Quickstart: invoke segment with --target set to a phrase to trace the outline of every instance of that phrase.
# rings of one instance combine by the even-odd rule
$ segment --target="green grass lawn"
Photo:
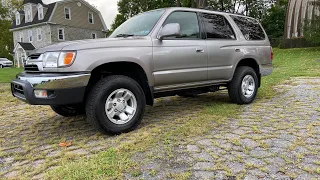
[[[0,69],[0,83],[10,83],[12,79],[14,79],[17,74],[23,71],[23,69],[21,68],[2,68],[4,69]]]
[[[165,120],[160,124],[156,126],[151,126],[147,128],[142,128],[131,133],[121,135],[125,140],[118,143],[119,145],[104,152],[99,153],[90,158],[81,158],[75,161],[70,161],[67,159],[61,163],[61,167],[48,173],[47,177],[51,179],[115,179],[122,178],[122,172],[135,173],[132,170],[136,164],[129,159],[135,152],[145,152],[149,147],[154,147],[158,144],[162,144],[170,148],[187,138],[194,136],[199,136],[204,134],[210,130],[216,128],[212,125],[212,121],[216,121],[216,125],[221,121],[226,121],[231,117],[236,117],[241,111],[241,106],[236,105],[224,100],[225,101],[213,102],[205,105],[201,105],[202,111],[197,114],[196,118],[185,118],[172,121]],[[320,52],[320,48],[309,48],[307,49],[288,49],[290,50],[275,49],[274,70],[272,75],[263,78],[262,82],[262,86],[259,90],[258,101],[273,97],[277,94],[272,87],[294,77],[305,76],[316,77],[320,77]],[[175,123],[179,123],[178,127]]]

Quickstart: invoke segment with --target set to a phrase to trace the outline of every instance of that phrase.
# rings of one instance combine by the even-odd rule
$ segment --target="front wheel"
[[[256,72],[253,68],[245,66],[241,66],[237,68],[232,81],[231,82],[228,86],[228,90],[230,99],[234,102],[238,104],[249,104],[253,102],[257,94],[258,90],[258,78]]]
[[[139,84],[134,80],[126,76],[115,75],[107,77],[99,81],[92,89],[88,96],[86,104],[86,110],[87,118],[88,122],[94,126],[95,128],[103,133],[110,134],[118,134],[128,132],[134,130],[140,123],[142,119],[145,109],[146,101],[144,92]]]

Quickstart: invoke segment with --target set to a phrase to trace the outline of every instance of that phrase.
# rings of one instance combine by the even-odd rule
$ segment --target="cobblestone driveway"
[[[141,172],[137,179],[165,179],[169,178],[186,179],[233,179],[237,178],[244,179],[320,179],[320,78],[314,79],[295,79],[286,85],[279,86],[277,89],[282,92],[281,95],[270,100],[257,102],[251,105],[244,106],[242,115],[236,119],[231,119],[219,127],[213,130],[207,136],[190,139],[186,139],[180,146],[175,148],[172,156],[167,158],[154,158],[150,161],[144,161],[148,158],[138,154],[135,160],[142,160]],[[146,154],[160,154],[165,150],[161,149],[155,149]],[[128,174],[127,178],[132,179],[132,175]]]
[[[224,124],[214,129],[208,135],[191,139],[187,139],[174,149],[171,156],[166,158],[151,158],[145,156],[151,153],[161,156],[162,149],[153,149],[149,153],[137,154],[134,160],[142,160],[141,172],[134,177],[130,174],[126,174],[128,179],[166,179],[170,178],[185,179],[210,179],[214,178],[223,179],[237,177],[250,179],[263,178],[268,179],[272,178],[281,179],[291,178],[304,179],[320,179],[320,146],[319,142],[320,136],[320,78],[316,79],[297,79],[292,83],[279,87],[283,94],[268,101],[260,101],[248,106],[243,107],[243,114],[238,118],[229,120]],[[48,107],[38,106],[29,106],[12,98],[6,87],[0,85],[0,177],[11,178],[24,177],[38,179],[42,179],[46,171],[60,165],[61,159],[75,160],[82,156],[89,156],[112,146],[122,140],[128,139],[127,135],[113,137],[102,135],[93,130],[85,121],[84,117],[66,118],[55,115]],[[155,107],[147,109],[146,115],[139,130],[130,134],[132,136],[146,128],[154,126],[166,126],[165,120],[175,121],[175,119],[193,116],[203,107],[202,103],[215,102],[218,98],[226,99],[226,92],[199,96],[195,98],[181,98],[175,97],[158,99]],[[72,146],[66,149],[59,147],[58,143],[65,140],[72,141]]]

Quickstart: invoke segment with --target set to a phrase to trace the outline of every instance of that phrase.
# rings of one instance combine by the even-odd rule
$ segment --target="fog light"
[[[34,90],[34,94],[36,98],[48,98],[48,95],[46,90]]]

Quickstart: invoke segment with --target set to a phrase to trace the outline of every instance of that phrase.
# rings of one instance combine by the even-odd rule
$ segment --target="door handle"
[[[241,50],[237,48],[236,47],[235,52],[241,52]]]
[[[204,49],[197,48],[196,51],[198,53],[204,53]]]

